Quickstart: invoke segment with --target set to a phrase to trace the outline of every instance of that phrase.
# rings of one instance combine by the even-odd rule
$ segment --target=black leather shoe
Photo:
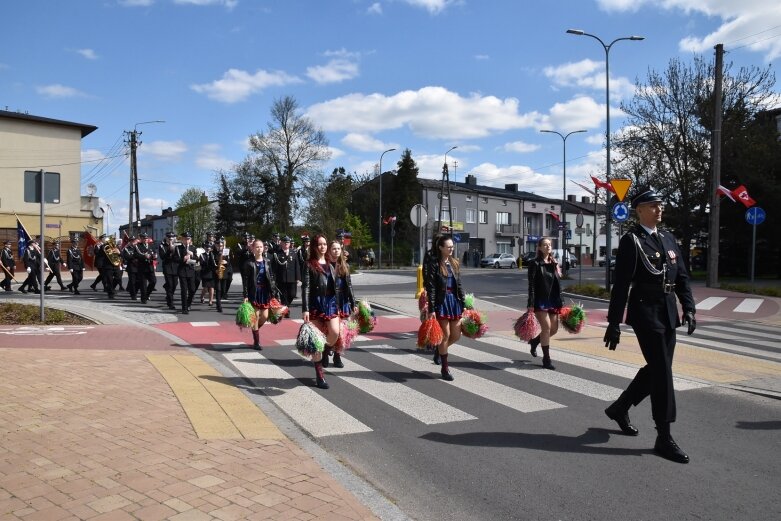
[[[621,411],[615,403],[605,409],[605,414],[612,420],[616,422],[623,433],[630,436],[636,436],[640,433],[636,427],[632,425],[627,411]]]
[[[344,365],[341,359],[341,358],[340,354],[336,353],[334,356],[333,360],[333,364],[335,368],[344,368]]]
[[[676,443],[671,436],[663,436],[661,435],[657,437],[654,450],[658,455],[672,461],[684,464],[688,463],[690,461],[689,457]]]
[[[440,365],[441,363],[441,357],[438,351],[437,347],[435,347],[435,349],[433,359],[433,363],[436,365]]]
[[[552,370],[556,370],[555,366],[554,366],[549,358],[544,358],[543,360],[542,367],[546,369]]]
[[[74,290],[74,294],[76,295],[80,295],[80,292],[78,290]]]
[[[180,312],[183,314],[189,314],[189,310],[185,308]]]
[[[442,379],[446,381],[452,381],[455,379],[449,371],[443,371],[441,374]]]
[[[318,378],[317,377],[316,383],[316,387],[320,388],[321,389],[329,389],[329,385],[324,379]]]
[[[328,368],[330,364],[328,351],[325,351],[322,356],[321,363],[322,361],[322,367],[324,368]]]

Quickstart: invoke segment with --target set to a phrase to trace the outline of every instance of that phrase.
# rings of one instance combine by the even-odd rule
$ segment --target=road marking
[[[471,374],[465,371],[457,371],[455,375],[455,382],[450,385],[456,385],[460,389],[486,399],[524,413],[562,408],[566,406]],[[361,350],[367,351],[389,361],[412,370],[439,378],[439,374],[432,375],[431,370],[432,366],[429,359],[383,344],[379,345],[362,346]],[[449,383],[441,379],[442,383]]]
[[[231,353],[223,355],[242,374],[252,380],[254,385],[263,391],[277,406],[314,437],[320,437],[368,432],[373,430],[330,402],[312,388],[304,384],[257,352]]]
[[[744,339],[748,341],[750,336],[756,336],[762,338],[769,338],[781,340],[781,334],[776,334],[770,333],[779,331],[779,328],[762,328],[755,324],[751,324],[751,328],[763,329],[763,331],[757,331],[747,328],[739,328],[715,325],[709,325],[703,328],[698,328],[698,332],[700,329],[707,330],[717,330],[742,334]],[[777,343],[776,342],[775,347],[781,347],[781,344]]]
[[[514,360],[487,352],[456,344],[452,353],[457,356],[471,361],[485,364],[521,377],[530,379],[604,401],[615,401],[623,390],[614,387],[566,374],[562,372],[546,370],[535,367],[531,369],[521,369],[514,367],[506,367],[507,364],[514,365]]]
[[[766,342],[753,339],[747,339],[742,336],[737,336],[721,334],[708,335],[705,331],[701,333],[698,329],[694,336],[679,337],[678,342],[705,348],[720,348],[734,354],[739,354],[748,356],[773,358],[775,360],[781,360],[781,352],[776,352],[749,347],[720,341],[721,340],[729,340],[742,341],[774,348],[778,348],[778,342]]]
[[[423,423],[428,425],[477,419],[476,417],[453,407],[362,366],[350,360],[348,370],[336,373],[342,379],[361,390]]]
[[[565,351],[557,351],[555,357],[556,360],[583,368],[616,376],[632,380],[637,375],[638,367],[618,363],[582,355]],[[499,337],[484,337],[478,340],[478,341],[505,348],[524,352],[520,347],[527,345],[510,339]],[[675,390],[681,391],[701,388],[710,386],[707,384],[680,378],[674,377],[673,380]]]
[[[755,313],[762,303],[763,303],[764,299],[756,299],[746,298],[733,310],[734,312],[745,313]]]
[[[696,303],[696,307],[697,311],[706,310],[711,310],[726,299],[725,297],[718,297],[712,296],[706,298],[700,302]]]
[[[202,322],[190,322],[191,326],[194,327],[211,327],[220,326],[219,322],[213,321],[206,321]]]

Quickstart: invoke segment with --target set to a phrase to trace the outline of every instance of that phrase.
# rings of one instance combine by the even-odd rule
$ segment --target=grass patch
[[[593,283],[589,284],[577,284],[566,287],[565,290],[568,293],[572,293],[581,295],[609,300],[611,294],[602,286]]]
[[[742,284],[722,283],[720,286],[721,289],[731,291],[774,297],[781,297],[781,287],[775,286],[753,286],[749,284]]]
[[[19,325],[40,325],[40,307],[37,305],[32,305],[12,303],[2,303],[0,306],[0,324]],[[61,310],[47,307],[45,310],[45,325],[92,325],[94,322],[83,317]]]

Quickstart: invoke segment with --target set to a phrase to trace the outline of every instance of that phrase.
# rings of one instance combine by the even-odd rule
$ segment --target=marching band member
[[[281,303],[286,306],[290,305],[297,295],[297,284],[301,277],[301,273],[298,260],[296,254],[291,248],[292,239],[288,236],[283,237],[279,250],[273,253],[272,260],[277,285],[280,290],[281,298]]]
[[[166,241],[162,241],[158,248],[158,257],[162,263],[162,270],[164,277],[164,288],[166,292],[166,302],[169,310],[175,309],[174,303],[174,298],[178,283],[178,265],[174,258],[177,244],[176,241],[176,234],[172,232],[166,232]]]
[[[40,264],[42,260],[41,253],[37,240],[33,238],[30,241],[25,251],[22,259],[26,269],[28,276],[18,289],[21,293],[27,293],[26,287],[35,293],[40,293],[39,285],[40,271]]]
[[[0,285],[5,291],[12,291],[11,286],[11,282],[15,273],[15,267],[16,263],[11,246],[11,241],[5,241],[3,249],[0,252],[0,264],[2,264],[3,268],[4,279]]]
[[[81,251],[79,249],[78,245],[79,239],[76,237],[67,252],[67,266],[71,274],[72,279],[70,284],[67,286],[70,291],[76,295],[79,295],[78,287],[83,278],[84,262]]]
[[[47,254],[47,259],[50,270],[50,272],[45,281],[44,286],[47,291],[51,291],[49,284],[53,278],[56,278],[61,291],[66,291],[66,286],[62,283],[61,271],[62,259],[60,249],[60,242],[55,240]]]
[[[138,241],[138,239],[134,236],[130,236],[126,245],[121,252],[121,257],[128,275],[127,290],[132,300],[137,300],[137,295],[139,286],[138,275],[138,260],[135,256],[135,247]]]
[[[154,290],[156,285],[156,278],[154,270],[154,262],[157,258],[155,253],[150,246],[148,241],[149,237],[145,231],[139,234],[140,241],[135,246],[134,257],[138,263],[138,278],[141,302],[146,303]]]
[[[255,322],[252,327],[253,349],[262,350],[259,340],[259,329],[264,325],[268,318],[271,299],[279,295],[270,261],[266,258],[264,242],[258,239],[252,243],[252,259],[248,259],[242,267],[242,278],[244,282],[243,291],[244,302],[250,302],[255,310]]]
[[[191,307],[195,291],[195,266],[197,262],[195,248],[192,244],[192,237],[191,232],[187,231],[181,234],[182,239],[182,243],[177,246],[175,251],[174,258],[177,263],[177,272],[179,280],[181,299],[181,310],[182,314],[188,314]]]
[[[561,288],[560,284],[561,272],[559,265],[552,255],[552,247],[551,240],[547,237],[539,240],[537,244],[536,257],[528,266],[528,293],[527,310],[534,312],[541,326],[541,334],[529,342],[531,346],[530,352],[533,357],[537,357],[537,346],[541,343],[543,354],[542,366],[547,369],[555,370],[550,357],[550,338],[557,333],[559,324],[559,312],[563,305],[561,297]]]

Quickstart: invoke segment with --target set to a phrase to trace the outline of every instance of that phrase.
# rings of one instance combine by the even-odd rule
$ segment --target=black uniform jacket
[[[243,284],[243,297],[246,299],[252,290],[253,292],[256,285],[257,275],[257,266],[254,256],[250,259],[246,260],[241,267],[241,271]],[[265,266],[265,274],[267,283],[270,289],[270,293],[272,297],[279,299],[279,292],[276,286],[275,278],[270,260],[264,256]]]
[[[23,256],[23,261],[26,268],[30,268],[32,272],[33,271],[40,270],[41,255],[38,251],[31,247],[27,247]]]
[[[12,268],[15,268],[16,262],[12,250],[3,248],[0,254],[0,258],[3,265],[11,271],[12,271]]]
[[[428,308],[429,312],[433,312],[443,304],[447,290],[447,284],[448,276],[442,274],[439,261],[433,254],[428,259],[423,268],[424,278],[424,286],[427,292]],[[459,274],[453,269],[457,287],[456,297],[464,307],[464,301],[465,297]]]
[[[562,307],[560,289],[560,285],[558,285],[558,290],[554,292],[555,280],[560,279],[556,264],[546,264],[543,260],[536,258],[528,265],[528,296],[527,307],[535,307],[535,300],[537,297],[546,299],[553,305],[557,307]],[[559,302],[554,302],[555,298]]]
[[[195,277],[195,265],[197,262],[196,248],[191,244],[188,246],[181,244],[176,247],[173,257],[174,262],[176,262],[178,275],[182,277]],[[186,261],[184,260],[189,252],[190,257],[190,261]]]
[[[650,329],[663,329],[679,327],[681,323],[675,299],[676,294],[685,312],[695,312],[695,305],[690,287],[688,274],[675,239],[671,233],[661,230],[657,233],[662,243],[663,248],[639,224],[635,224],[620,240],[616,261],[615,274],[608,314],[608,323],[613,324],[621,323],[628,300],[626,323]],[[645,265],[639,255],[644,255],[653,266],[660,267],[666,263],[666,275],[664,279],[662,274],[654,275]],[[638,252],[634,237],[638,239],[642,252]]]
[[[59,273],[62,261],[61,255],[59,249],[51,248],[47,253],[47,260],[49,264],[49,267],[52,272]]]
[[[67,262],[68,268],[74,271],[83,271],[84,267],[84,261],[80,250],[69,249],[67,252]]]
[[[317,297],[324,297],[328,295],[328,276],[326,272],[314,271],[307,262],[302,277],[302,312],[308,312],[312,309],[316,309],[316,305]],[[345,302],[349,302],[354,309],[355,302],[351,279],[349,272],[344,277],[344,283],[340,291],[336,291],[336,297],[337,309],[341,311]],[[328,262],[325,269],[329,270],[334,282],[338,278],[335,267]]]
[[[272,261],[276,278],[279,283],[295,283],[301,279],[301,271],[295,250],[290,249],[286,255],[281,249],[272,255]]]
[[[172,247],[167,241],[162,241],[158,247],[158,257],[162,263],[162,272],[166,275],[176,275],[178,271],[178,265],[174,257],[176,249],[176,245]]]

